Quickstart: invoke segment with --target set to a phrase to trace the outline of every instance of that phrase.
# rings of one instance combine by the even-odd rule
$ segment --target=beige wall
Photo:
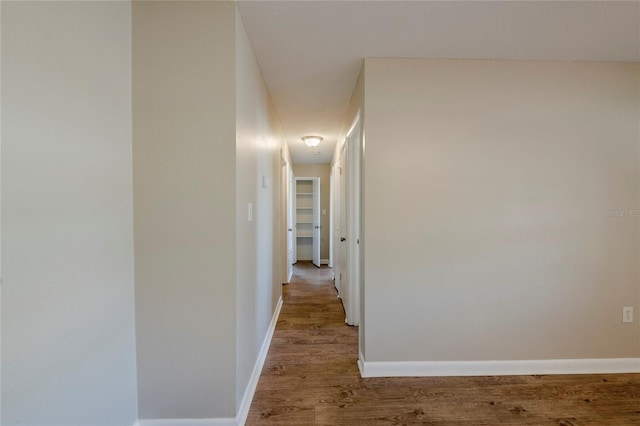
[[[280,162],[283,137],[278,121],[235,4],[231,2],[134,2],[133,17],[134,61],[134,173],[136,284],[140,418],[230,418],[237,415],[249,384],[249,380],[281,294]],[[251,220],[247,217],[250,204],[253,212]]]
[[[340,129],[338,140],[332,158],[331,166],[333,166],[337,161],[339,159],[341,150],[348,132],[349,132],[359,110],[361,114],[360,118],[363,125],[365,120],[364,107],[364,60],[362,65],[363,65],[357,80],[346,111],[344,117],[345,117]]]
[[[628,325],[621,322],[622,306],[633,306],[639,311],[638,216],[610,217],[606,211],[639,209],[639,116],[638,64],[589,63],[367,59],[365,63],[366,146],[365,157],[365,283],[366,361],[405,361],[607,358],[640,357],[640,320]]]
[[[320,177],[321,193],[321,251],[320,256],[322,261],[329,260],[330,210],[330,164],[308,164],[302,163],[300,164],[294,164],[293,168],[295,177]],[[325,210],[325,214],[322,214],[322,210]]]
[[[235,416],[236,296],[236,205],[235,46],[235,4],[231,2],[133,2],[133,121],[135,262],[139,403],[139,418],[204,418],[231,417]]]
[[[127,2],[2,2],[2,165],[2,276],[1,367],[2,425],[63,425],[67,426],[132,425],[137,420],[135,368],[131,146],[131,8]]]
[[[291,161],[278,121],[234,2],[92,2],[61,3],[2,3],[3,92],[2,179],[3,206],[2,241],[4,277],[2,308],[2,424],[131,425],[139,418],[219,419],[236,417],[250,377],[281,294],[281,157]],[[253,221],[247,221],[247,203],[253,203]],[[136,322],[134,327],[134,253],[135,263]]]
[[[281,296],[280,199],[281,147],[283,143],[283,135],[239,14],[236,14],[236,182],[236,268],[237,282],[236,286],[237,300],[237,378],[236,399],[239,406],[247,388],[249,379],[263,342],[274,311]],[[248,203],[253,205],[254,221],[248,221]]]

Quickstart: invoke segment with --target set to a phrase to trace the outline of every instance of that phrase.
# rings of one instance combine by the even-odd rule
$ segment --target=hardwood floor
[[[283,307],[246,424],[251,425],[482,425],[557,425],[561,426],[604,425],[640,425],[640,374],[613,375],[579,375],[404,378],[386,378],[360,379],[356,362],[358,356],[357,329],[345,325],[343,309],[330,277],[330,270],[325,267],[319,269],[310,264],[298,264],[292,283],[283,287]]]

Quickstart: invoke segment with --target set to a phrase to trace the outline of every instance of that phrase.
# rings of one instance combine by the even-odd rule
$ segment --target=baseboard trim
[[[249,381],[239,408],[239,410],[236,418],[238,426],[242,426],[245,424],[249,411],[258,383],[269,349],[275,330],[283,303],[282,297],[280,297],[275,309],[268,329]]]
[[[264,339],[250,378],[239,408],[237,416],[233,418],[186,419],[141,419],[133,426],[244,426],[247,418],[253,397],[255,393],[261,372],[264,365],[280,313],[283,303],[282,297],[280,297],[273,314],[272,319]]]
[[[321,259],[320,261],[321,265],[323,264],[328,265],[329,263],[329,259]]]
[[[479,361],[435,361],[413,362],[366,362],[361,353],[358,362],[361,376],[365,378],[372,377],[416,377],[439,376],[482,376],[505,375],[541,375],[564,374],[603,374],[626,373],[640,373],[640,358],[575,359],[533,360]]]
[[[361,351],[359,351],[359,358],[357,362],[358,367],[359,371],[361,377],[369,377],[364,375],[365,368],[364,365],[364,357]]]
[[[211,418],[207,419],[139,419],[137,426],[236,426],[238,425],[235,418]]]

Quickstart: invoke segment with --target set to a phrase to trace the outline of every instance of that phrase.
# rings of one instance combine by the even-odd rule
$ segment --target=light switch
[[[253,221],[253,205],[252,203],[248,203],[248,221],[251,222]]]

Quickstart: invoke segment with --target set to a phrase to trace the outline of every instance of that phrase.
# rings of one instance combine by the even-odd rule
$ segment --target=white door
[[[346,179],[348,150],[348,138],[344,144],[340,155],[339,164],[339,196],[337,238],[338,250],[338,258],[336,264],[337,268],[336,275],[336,286],[343,303],[346,313],[347,307],[348,294],[344,291],[348,288],[347,251],[347,183]]]
[[[330,167],[329,186],[329,234],[329,252],[328,267],[332,269],[334,266],[334,212],[335,199],[334,201],[335,187],[335,168],[336,168],[335,164]],[[332,277],[335,279],[335,276]]]
[[[361,274],[360,253],[360,204],[361,200],[360,161],[361,132],[359,126],[359,113],[351,129],[348,133],[341,151],[339,162],[341,172],[340,179],[339,256],[339,283],[337,276],[336,280],[345,311],[347,324],[357,326],[360,318],[360,295],[361,289],[360,278]]]
[[[294,221],[295,201],[294,191],[295,191],[293,170],[290,165],[286,165],[287,183],[287,251],[287,282],[290,282],[293,274],[293,265],[296,261],[295,256],[296,252],[295,241],[295,234],[294,229],[295,225]]]
[[[321,219],[320,190],[320,178],[318,177],[313,178],[313,207],[312,211],[313,221],[313,234],[312,243],[313,247],[312,250],[313,264],[318,267],[320,267],[321,258],[320,260],[321,232]]]
[[[348,154],[347,178],[347,206],[346,210],[347,220],[347,260],[349,276],[348,280],[349,307],[345,309],[347,316],[346,320],[348,324],[358,326],[360,318],[361,278],[362,267],[360,254],[361,226],[360,220],[361,210],[361,182],[360,178],[361,166],[361,133],[358,114],[354,123],[347,137],[349,144],[347,148]]]

